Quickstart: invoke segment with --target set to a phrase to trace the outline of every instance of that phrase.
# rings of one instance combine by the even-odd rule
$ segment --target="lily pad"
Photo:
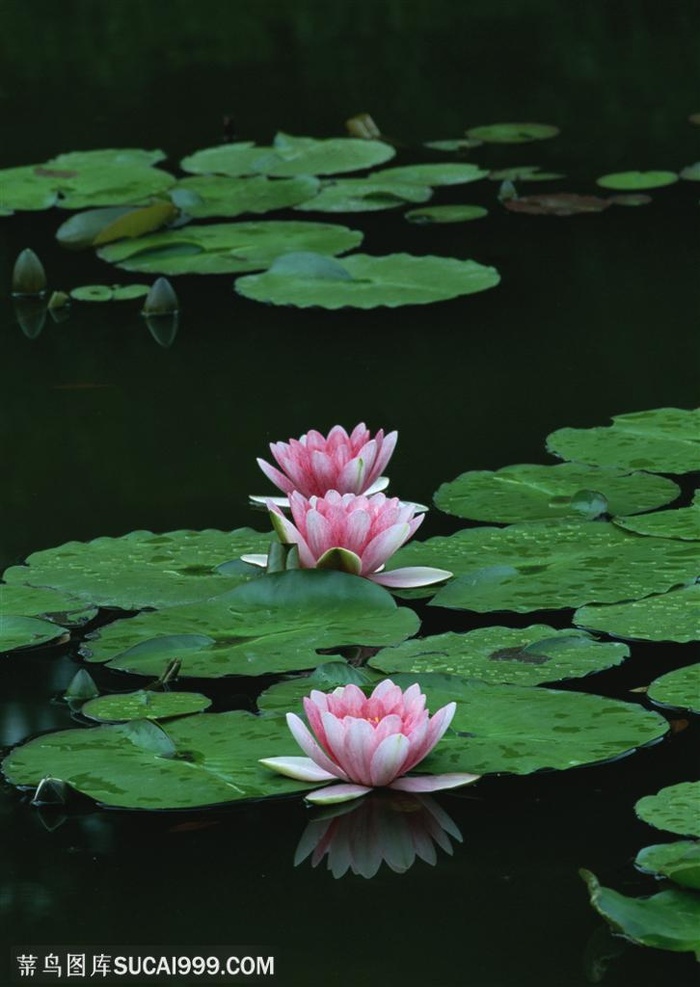
[[[105,285],[89,285],[81,286],[71,290],[70,295],[74,300],[92,302],[107,302],[112,300],[113,296],[113,292],[112,288]]]
[[[471,260],[403,254],[380,256],[355,254],[337,263],[337,277],[317,277],[311,257],[306,268],[297,266],[291,273],[288,267],[277,262],[263,274],[239,278],[234,287],[238,293],[253,300],[304,307],[317,306],[332,309],[345,307],[372,308],[383,305],[389,307],[411,304],[426,304],[486,290],[498,284],[501,278],[496,270]]]
[[[78,169],[88,166],[105,168],[153,165],[165,159],[166,155],[160,148],[151,150],[132,148],[102,148],[68,152],[53,157],[49,163],[52,167],[63,169]]]
[[[103,805],[118,808],[153,810],[194,808],[307,790],[312,786],[273,774],[258,763],[259,758],[289,754],[291,736],[283,718],[255,716],[243,710],[218,714],[202,713],[173,720],[165,729],[147,721],[131,721],[125,724],[67,730],[44,735],[12,751],[1,765],[7,780],[18,786],[36,786],[47,775],[64,782]]]
[[[640,945],[680,952],[694,952],[700,949],[700,897],[688,891],[676,890],[664,891],[647,898],[631,898],[603,886],[591,872],[582,870],[581,875],[587,884],[593,907],[616,930],[632,941]]]
[[[645,538],[628,533],[611,523],[579,521],[539,522],[531,521],[503,528],[483,527],[460,531],[450,537],[438,537],[407,545],[393,556],[387,567],[425,565],[446,568],[457,576],[440,590],[432,601],[433,605],[487,612],[493,610],[514,610],[520,612],[578,606],[591,602],[612,603],[664,592],[674,586],[695,579],[698,563],[696,546],[668,539]]]
[[[494,684],[537,685],[584,676],[618,664],[629,656],[629,647],[620,643],[601,643],[590,635],[571,629],[557,630],[547,625],[539,624],[517,629],[495,626],[481,628],[462,634],[450,632],[424,638],[416,638],[390,648],[384,648],[369,661],[369,665],[388,674],[396,672],[437,672],[453,674]]]
[[[285,177],[300,175],[327,175],[361,170],[381,164],[395,156],[395,149],[383,141],[369,139],[343,138],[318,139],[279,132],[275,137],[272,149],[264,149],[268,152],[258,164],[257,170],[270,176]]]
[[[488,175],[489,180],[497,181],[528,182],[560,179],[566,177],[561,173],[541,171],[539,166],[525,165],[527,166],[514,166],[502,169],[492,170]]]
[[[488,215],[488,210],[479,206],[463,204],[461,205],[443,205],[413,209],[405,213],[405,218],[413,223],[429,225],[436,223],[453,223],[471,221]]]
[[[693,164],[685,167],[680,171],[679,176],[681,179],[693,181],[700,181],[700,162],[696,162]]]
[[[581,607],[574,615],[574,622],[579,626],[609,634],[617,637],[634,640],[671,641],[683,643],[700,640],[700,584],[692,584],[657,595],[606,606],[594,605]]]
[[[461,138],[457,139],[453,139],[437,140],[424,142],[424,146],[431,149],[448,152],[469,150],[482,145],[483,141],[477,139],[467,138]]]
[[[677,173],[669,171],[627,171],[607,174],[597,179],[596,184],[603,188],[622,191],[638,191],[663,187],[676,183],[679,178]]]
[[[198,531],[177,531],[160,534],[144,531],[133,532],[120,538],[102,537],[89,542],[69,542],[56,548],[37,552],[28,557],[26,565],[8,568],[3,576],[8,583],[54,588],[99,606],[132,609],[169,606],[208,598],[227,591],[259,574],[259,569],[240,563],[228,568],[225,573],[216,572],[218,564],[239,559],[241,554],[267,550],[270,536],[245,528],[230,532],[210,530]]]
[[[513,465],[494,471],[470,471],[439,487],[434,499],[436,506],[443,511],[460,517],[492,522],[508,522],[582,517],[574,499],[579,490],[598,491],[605,499],[609,514],[632,514],[661,506],[675,499],[681,491],[672,481],[645,473],[630,473],[623,470],[603,469],[565,463],[558,465]]]
[[[197,176],[180,180],[170,193],[186,190],[198,197],[199,202],[187,206],[185,211],[195,218],[220,217],[233,217],[246,213],[261,213],[296,206],[317,195],[320,188],[319,179],[309,175],[286,179],[271,179],[264,176],[241,178],[214,176]]]
[[[93,618],[97,612],[97,608],[85,606],[85,601],[76,596],[50,589],[22,585],[18,583],[0,583],[0,615],[5,614],[19,615],[27,617],[45,617],[66,627],[81,625]]]
[[[125,301],[145,297],[150,293],[150,285],[134,283],[135,284],[112,286],[113,293],[112,298],[113,301]]]
[[[558,135],[560,131],[557,126],[535,123],[500,123],[496,124],[473,127],[466,131],[468,138],[477,139],[487,143],[522,143],[552,138]]]
[[[349,645],[377,646],[400,641],[416,632],[420,622],[412,610],[397,607],[391,593],[365,579],[333,571],[297,570],[263,577],[216,599],[141,615],[133,619],[108,625],[83,650],[90,662],[108,662],[111,667],[146,675],[160,674],[167,660],[175,658],[182,660],[180,675],[203,677],[248,676],[313,668],[319,664],[318,650]]]
[[[426,186],[444,186],[469,183],[488,176],[488,170],[471,163],[444,162],[442,163],[430,163],[387,168],[373,173],[372,178],[377,181],[387,181]]]
[[[550,434],[547,439],[547,450],[564,459],[596,465],[635,470],[681,474],[700,469],[700,408],[692,410],[664,408],[613,416],[613,426],[588,428],[562,428]]]
[[[82,706],[80,712],[88,718],[102,722],[118,722],[141,719],[158,720],[201,712],[211,706],[211,700],[202,694],[189,692],[159,692],[148,690],[140,690],[134,693],[107,695],[92,699]]]
[[[573,193],[551,193],[538,195],[521,197],[517,196],[507,198],[503,200],[504,207],[513,212],[535,215],[544,215],[567,216],[578,214],[595,213],[605,210],[612,204],[610,199]]]
[[[694,841],[677,841],[672,843],[655,845],[643,848],[637,855],[635,865],[640,869],[669,879],[682,886],[700,890],[700,842]]]
[[[370,176],[366,178],[355,178],[341,179],[324,183],[319,195],[296,207],[298,211],[342,212],[356,212],[375,211],[403,206],[408,202],[425,202],[432,197],[432,189],[426,185],[418,185],[407,182]]]
[[[158,233],[138,240],[124,241],[104,247],[97,252],[101,258],[127,270],[171,275],[189,273],[210,274],[252,271],[267,268],[276,257],[291,252],[306,250],[326,255],[341,254],[361,244],[362,233],[340,225],[297,221],[259,221],[198,226],[190,225],[184,229]]]
[[[647,694],[650,699],[664,706],[678,708],[700,714],[700,662],[667,673],[656,679],[649,687]],[[698,613],[700,630],[700,596],[698,596]]]
[[[700,837],[700,782],[684,782],[663,788],[656,795],[645,796],[635,804],[635,812],[640,819],[655,828],[685,836]]]
[[[6,652],[21,648],[27,648],[39,646],[63,637],[69,637],[68,632],[62,627],[50,621],[29,617],[11,615],[0,613],[0,653]]]
[[[265,712],[279,713],[283,714],[291,710],[303,715],[302,699],[313,689],[326,692],[331,691],[337,687],[353,682],[361,687],[366,685],[371,688],[386,676],[370,668],[356,669],[344,663],[345,668],[349,674],[344,681],[337,681],[337,675],[329,682],[329,676],[321,670],[331,664],[335,666],[340,664],[335,662],[321,666],[309,675],[301,675],[288,678],[269,687],[258,696],[256,703],[259,709]]]
[[[690,507],[658,512],[648,516],[635,518],[619,517],[615,519],[615,523],[626,529],[641,534],[654,537],[676,538],[691,541],[700,541],[700,503],[697,498]]]
[[[130,206],[115,206],[92,209],[75,213],[61,224],[56,233],[56,238],[61,245],[73,249],[83,249],[92,245],[96,236],[106,227],[122,217],[128,215],[134,211]]]
[[[253,175],[257,172],[256,163],[268,149],[258,147],[252,142],[243,141],[225,144],[199,150],[187,156],[180,161],[180,167],[187,172],[197,174],[215,174],[235,177]]]
[[[581,693],[512,685],[493,685],[477,681],[467,681],[456,676],[410,672],[393,674],[391,679],[404,688],[417,681],[426,696],[428,709],[436,710],[452,700],[458,705],[449,731],[419,769],[428,773],[470,772],[480,774],[507,772],[525,774],[544,769],[561,770],[607,760],[631,753],[640,746],[657,741],[668,732],[668,724],[664,718],[637,705]]]

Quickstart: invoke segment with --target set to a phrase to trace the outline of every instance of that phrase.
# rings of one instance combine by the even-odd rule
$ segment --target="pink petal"
[[[344,720],[346,727],[342,751],[339,751],[339,760],[350,780],[364,784],[373,784],[371,773],[372,758],[377,747],[374,727],[365,719],[348,716]]]
[[[414,588],[428,585],[448,579],[454,574],[448,571],[430,567],[405,567],[379,573],[375,572],[367,577],[374,582],[389,588]]]
[[[372,756],[370,768],[370,775],[373,786],[380,787],[387,785],[400,773],[410,749],[409,739],[402,734],[394,734],[383,739]]]
[[[299,717],[293,713],[287,713],[286,718],[288,726],[294,738],[307,756],[311,758],[319,767],[325,770],[335,777],[347,780],[347,775],[339,765],[335,764],[320,746]]]
[[[431,718],[429,722],[428,734],[426,741],[425,756],[433,749],[442,737],[449,726],[454,716],[456,709],[456,702],[451,702],[437,711]]]
[[[272,482],[276,486],[288,494],[293,489],[293,485],[289,479],[280,471],[262,459],[258,457],[257,462],[260,468],[263,472]]]
[[[312,782],[335,781],[338,776],[326,771],[320,767],[310,758],[290,756],[291,757],[275,757],[263,759],[258,759],[260,763],[285,776],[299,780]]]
[[[402,546],[409,536],[409,526],[405,524],[395,524],[380,533],[369,542],[362,555],[363,571],[364,576],[373,573],[383,564]]]
[[[334,784],[311,793],[305,797],[305,800],[314,804],[333,804],[348,801],[364,795],[372,791],[370,787],[352,784]]]
[[[391,789],[400,791],[416,793],[424,793],[457,787],[475,782],[481,776],[464,773],[453,773],[451,774],[412,776],[405,776],[398,778],[389,785]]]

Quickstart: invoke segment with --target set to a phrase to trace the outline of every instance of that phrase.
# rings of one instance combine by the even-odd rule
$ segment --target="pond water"
[[[503,282],[492,291],[433,305],[363,311],[268,307],[232,294],[232,275],[173,279],[182,305],[176,335],[163,346],[139,316],[140,303],[74,304],[66,320],[22,329],[9,296],[10,271],[18,251],[29,245],[42,257],[53,289],[122,278],[93,255],[64,252],[54,242],[56,210],[1,219],[0,364],[3,462],[0,568],[18,564],[35,550],[137,530],[267,528],[265,514],[252,512],[246,498],[268,488],[255,463],[272,441],[360,421],[400,432],[391,470],[392,492],[428,504],[439,485],[467,470],[549,462],[544,439],[556,427],[605,425],[613,414],[698,404],[697,184],[689,181],[654,191],[651,205],[567,218],[510,214],[497,203],[497,182],[438,190],[434,201],[484,204],[490,215],[477,222],[427,228],[407,223],[402,210],[324,217],[363,231],[367,253],[401,252],[471,258],[498,268]],[[453,855],[438,848],[434,867],[419,859],[403,874],[383,865],[371,879],[349,873],[339,878],[294,856],[312,815],[298,796],[188,814],[101,811],[84,804],[63,818],[38,812],[9,785],[0,791],[3,970],[13,946],[156,945],[188,948],[249,943],[276,957],[277,984],[418,985],[489,987],[693,984],[693,955],[645,949],[611,937],[589,902],[580,867],[629,896],[653,893],[653,881],[633,870],[634,855],[657,836],[632,811],[636,799],[692,777],[698,725],[693,721],[674,737],[612,763],[560,772],[483,779],[476,787],[434,797]],[[536,163],[569,176],[547,189],[596,194],[595,177],[614,170],[678,169],[698,159],[698,129],[686,121],[696,105],[698,9],[692,2],[563,5],[544,0],[458,3],[454,0],[249,0],[104,3],[5,3],[0,107],[5,135],[0,167],[43,161],[61,152],[94,147],[163,147],[173,169],[184,154],[218,143],[228,116],[238,137],[266,143],[277,130],[320,137],[342,134],[345,118],[367,110],[400,145],[395,163],[434,160],[420,142],[461,136],[466,127],[503,120],[535,120],[561,127],[558,139],[519,146],[483,145],[467,158],[491,169]],[[0,664],[0,749],[74,722],[59,696],[77,669],[75,648],[67,646],[5,656]],[[623,667],[587,679],[583,691],[619,697],[670,669],[697,661],[697,646],[639,644]],[[357,810],[355,833],[414,825],[425,840],[436,817],[423,805],[375,803]],[[197,682],[221,710],[250,706],[261,687],[255,679]],[[484,626],[494,617],[417,605],[425,634]],[[498,614],[498,622],[520,628],[539,619],[566,628],[570,609],[539,615]],[[463,525],[432,508],[418,537],[449,533]],[[102,669],[96,675],[103,690],[127,688],[125,676]]]

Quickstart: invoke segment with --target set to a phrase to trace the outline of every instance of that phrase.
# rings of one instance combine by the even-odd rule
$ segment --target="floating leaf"
[[[184,171],[197,174],[218,174],[233,177],[252,175],[257,171],[255,164],[261,157],[265,151],[251,142],[234,142],[197,151],[181,160],[180,166]]]
[[[178,210],[172,202],[163,200],[129,211],[106,224],[95,236],[92,242],[96,246],[105,244],[126,238],[135,238],[143,236],[173,221],[178,216]]]
[[[488,210],[479,206],[464,204],[462,205],[443,205],[413,209],[405,213],[406,219],[417,224],[451,223],[471,221],[488,215]]]
[[[607,510],[612,514],[631,514],[661,506],[675,499],[681,491],[672,481],[645,473],[630,473],[623,470],[603,469],[565,463],[556,466],[528,465],[509,466],[496,471],[469,471],[439,488],[434,498],[436,506],[443,511],[460,517],[493,522],[509,522],[580,517],[585,511],[573,498],[583,489],[601,492],[607,502]]]
[[[384,180],[380,177],[370,176],[366,178],[342,179],[324,183],[318,196],[296,207],[298,211],[351,212],[374,211],[402,206],[409,202],[425,202],[432,197],[432,189],[426,185],[417,185],[388,178]]]
[[[535,215],[545,215],[566,216],[579,214],[600,212],[612,205],[610,199],[593,196],[586,196],[573,193],[552,193],[540,195],[519,197],[510,197],[502,199],[504,207],[511,211]]]
[[[105,285],[88,285],[81,286],[71,290],[70,295],[74,300],[92,302],[107,302],[112,300],[113,292],[112,288]]]
[[[404,688],[417,681],[427,698],[427,708],[434,710],[454,700],[457,708],[450,730],[420,767],[421,772],[436,773],[465,771],[478,774],[509,772],[523,774],[544,769],[561,770],[616,758],[657,740],[667,733],[668,725],[664,718],[637,705],[580,693],[512,685],[494,685],[447,675],[412,673],[392,674],[392,681]]]
[[[375,172],[371,177],[377,181],[387,181],[425,186],[443,186],[469,183],[488,176],[488,171],[472,163],[447,163],[430,163],[388,168]]]
[[[35,168],[41,166],[21,166],[12,168],[0,169],[0,207],[5,211],[37,211],[49,209],[56,204],[58,197],[57,180],[51,181],[43,178],[35,173]]]
[[[647,694],[650,699],[662,705],[700,713],[700,662],[667,673],[656,679],[649,687]],[[700,592],[696,596],[697,603],[698,629],[697,639],[700,639]],[[695,587],[700,591],[700,586]]]
[[[668,171],[627,171],[607,174],[597,179],[596,184],[604,188],[623,191],[644,190],[668,186],[677,182],[679,177],[677,173]]]
[[[208,274],[250,271],[267,268],[276,257],[289,252],[305,250],[328,255],[340,254],[361,244],[362,233],[340,225],[297,221],[260,221],[258,222],[216,224],[201,226],[190,225],[185,229],[159,233],[133,241],[124,241],[105,247],[97,252],[100,257],[127,270],[158,273],[169,275],[189,273]]]
[[[539,166],[531,166],[514,166],[489,172],[488,176],[489,180],[498,181],[528,182],[532,181],[555,180],[565,177],[562,173],[546,172],[541,171]]]
[[[418,617],[408,608],[397,608],[390,593],[367,580],[334,571],[294,570],[265,576],[216,599],[142,615],[131,620],[114,623],[100,630],[98,637],[88,643],[90,661],[109,662],[109,666],[149,675],[161,673],[165,660],[176,657],[182,660],[181,675],[211,677],[230,675],[256,675],[312,668],[319,664],[317,649],[359,644],[371,646],[398,642],[418,631]]]
[[[496,626],[480,628],[464,634],[449,632],[424,638],[413,639],[393,647],[383,649],[369,661],[369,665],[388,674],[396,672],[442,672],[496,684],[539,685],[587,675],[618,664],[629,655],[629,647],[619,643],[601,643],[591,636],[572,629],[556,630],[549,626],[540,624],[518,629]]]
[[[245,297],[259,301],[303,307],[316,306],[333,309],[345,307],[371,308],[383,305],[390,307],[409,304],[425,304],[485,290],[499,284],[500,276],[494,268],[481,265],[474,261],[430,256],[414,256],[406,254],[394,254],[381,257],[357,254],[343,259],[341,267],[350,275],[350,279],[317,278],[313,273],[288,275],[274,267],[263,274],[239,278],[234,289]]]
[[[89,542],[69,542],[56,548],[37,552],[29,556],[26,565],[8,568],[3,577],[8,583],[35,585],[57,589],[100,606],[128,609],[169,606],[206,598],[225,592],[259,574],[257,568],[240,563],[227,569],[225,574],[217,572],[217,565],[250,553],[266,550],[270,536],[244,528],[231,532],[186,530],[157,534],[146,531],[136,531],[119,538],[102,537]]]
[[[462,138],[458,139],[449,139],[424,142],[424,146],[431,149],[448,152],[468,150],[482,145],[483,141],[471,138]]]
[[[655,828],[686,836],[700,837],[700,782],[683,782],[662,789],[654,795],[646,796],[635,803],[635,812],[640,819]]]
[[[635,207],[649,204],[653,201],[651,196],[642,193],[638,194],[620,194],[607,197],[611,204],[627,207]]]
[[[588,428],[562,428],[547,436],[547,450],[564,459],[595,465],[654,472],[684,473],[700,469],[700,409],[690,410],[664,408],[613,416],[613,426]]]
[[[58,169],[80,169],[84,167],[99,167],[106,168],[153,165],[165,159],[166,155],[161,149],[150,150],[130,148],[118,148],[116,149],[94,149],[69,152],[58,155],[49,161],[46,167]]]
[[[501,609],[521,612],[579,606],[589,602],[613,602],[639,598],[694,579],[697,571],[697,548],[691,544],[667,539],[643,538],[626,532],[611,523],[578,521],[540,522],[531,521],[503,528],[483,527],[460,531],[450,537],[437,537],[405,546],[391,558],[388,568],[403,566],[436,566],[453,572],[456,577],[440,590],[432,602],[436,605],[482,612]]]
[[[320,181],[309,174],[287,179],[272,179],[262,176],[239,178],[212,176],[200,176],[182,179],[171,191],[171,195],[185,191],[192,193],[197,197],[197,202],[184,207],[187,213],[195,218],[217,217],[233,217],[246,213],[261,213],[296,206],[316,196],[320,188]]]
[[[16,649],[34,647],[69,636],[65,629],[52,622],[31,617],[17,616],[0,613],[0,654]]]
[[[619,517],[615,519],[615,523],[628,530],[648,536],[656,537],[675,538],[683,540],[696,541],[700,540],[700,502],[697,498],[691,507],[662,511],[643,517],[630,518],[626,517]]]
[[[373,686],[383,679],[384,675],[369,668],[358,669],[343,662],[335,661],[319,666],[309,675],[301,675],[288,678],[269,687],[260,694],[256,701],[258,708],[264,712],[283,713],[294,711],[303,716],[304,712],[302,702],[303,696],[308,696],[311,690],[330,691],[341,685],[351,682],[360,686]],[[331,674],[327,671],[331,668],[338,669]],[[343,668],[345,670],[344,679],[340,678]]]
[[[109,695],[89,700],[80,709],[81,714],[91,719],[103,722],[117,722],[138,719],[158,720],[205,711],[211,704],[211,700],[199,693],[183,692],[159,692],[147,690],[140,690],[132,693]]]
[[[56,233],[56,238],[61,245],[74,249],[81,249],[92,246],[97,235],[116,220],[130,214],[134,211],[130,206],[116,206],[99,208],[78,212],[62,223]]]
[[[685,891],[675,890],[664,891],[648,898],[631,898],[602,886],[592,872],[581,870],[581,875],[587,883],[593,907],[615,929],[634,942],[641,945],[678,952],[697,951],[700,947],[700,896]]]
[[[14,749],[1,765],[9,782],[22,786],[36,786],[42,778],[49,774],[104,805],[120,808],[155,810],[192,808],[308,790],[312,786],[273,774],[257,762],[261,757],[289,755],[290,735],[284,718],[255,716],[242,710],[218,714],[200,713],[167,723],[167,732],[146,721],[139,721],[154,731],[151,735],[134,729],[134,723],[67,730],[49,734]]]
[[[696,162],[693,164],[685,167],[680,171],[679,176],[681,179],[693,181],[700,181],[700,162]]]
[[[97,612],[97,608],[86,608],[84,600],[56,590],[22,585],[18,583],[0,583],[0,615],[5,614],[21,615],[27,617],[47,617],[64,626],[80,625],[93,618]]]
[[[150,289],[149,285],[141,284],[130,284],[128,285],[119,285],[112,286],[113,290],[113,295],[112,297],[114,301],[120,301],[133,300],[137,298],[146,297],[149,293]]]
[[[641,870],[665,877],[684,887],[700,890],[700,843],[696,841],[677,841],[672,843],[649,846],[640,850],[636,857],[635,864]]]
[[[627,639],[638,640],[671,641],[683,643],[700,640],[700,584],[694,583],[659,595],[653,595],[640,599],[606,606],[596,605],[584,606],[574,613],[574,622],[579,626]]]
[[[395,155],[395,149],[383,141],[353,138],[332,138],[319,140],[307,137],[299,137],[279,132],[274,139],[274,146],[258,165],[258,170],[271,176],[282,177],[301,175],[323,175],[354,171],[369,168],[385,162]]]
[[[487,143],[521,143],[551,138],[559,134],[559,128],[555,126],[536,123],[500,123],[496,124],[474,127],[466,131],[468,138],[477,139]]]

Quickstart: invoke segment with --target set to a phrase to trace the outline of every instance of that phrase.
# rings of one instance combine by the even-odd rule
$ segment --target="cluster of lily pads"
[[[397,151],[366,115],[348,122],[349,137],[321,139],[278,133],[269,146],[242,140],[202,149],[180,160],[181,178],[158,166],[166,156],[161,150],[105,149],[66,153],[43,163],[0,170],[0,214],[56,207],[76,211],[57,231],[58,242],[69,249],[94,248],[101,259],[140,275],[236,274],[235,291],[248,299],[278,304],[335,308],[429,303],[485,290],[500,283],[497,270],[469,259],[395,253],[383,256],[353,252],[340,261],[336,258],[361,246],[363,232],[337,223],[300,220],[236,219],[290,208],[299,213],[350,214],[405,207],[408,221],[427,224],[471,221],[485,216],[489,210],[472,202],[428,205],[436,189],[488,179],[500,183],[499,202],[513,212],[559,215],[601,211],[613,204],[638,205],[650,201],[645,191],[700,177],[700,163],[675,171],[624,172],[600,176],[597,185],[616,194],[606,197],[565,192],[520,197],[513,183],[558,180],[565,176],[526,164],[496,171],[461,159],[481,144],[519,144],[556,137],[559,128],[544,124],[512,123],[470,128],[462,138],[426,142],[425,147],[443,160],[386,167]],[[100,302],[116,297],[110,285],[79,286],[80,298]]]

